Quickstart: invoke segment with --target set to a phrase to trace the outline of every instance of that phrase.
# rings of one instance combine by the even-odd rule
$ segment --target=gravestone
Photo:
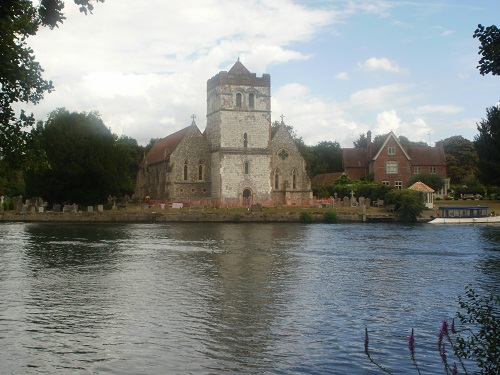
[[[104,210],[103,205],[101,204],[99,204],[97,210],[98,208],[98,212],[103,212]]]
[[[368,208],[369,206],[370,208],[371,204],[370,198],[366,198],[365,200],[365,204]]]
[[[44,211],[44,207],[42,206],[40,207],[38,207],[38,211],[39,213],[43,213]]]
[[[88,206],[87,208],[87,212],[93,212],[93,206]]]
[[[53,207],[52,211],[53,210],[55,212],[61,212],[61,205],[59,204],[54,204]]]
[[[21,196],[14,197],[13,200],[14,210],[19,212],[23,211],[23,207],[22,196],[20,195]]]
[[[349,207],[350,205],[350,201],[349,197],[345,196],[343,199],[343,201],[342,206],[345,207]]]

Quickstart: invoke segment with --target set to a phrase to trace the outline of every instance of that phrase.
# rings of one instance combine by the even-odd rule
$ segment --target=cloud
[[[350,107],[360,111],[368,109],[380,109],[387,106],[389,102],[391,106],[397,103],[401,103],[409,100],[409,97],[402,94],[410,87],[408,85],[398,84],[391,85],[386,85],[375,88],[372,88],[360,90],[354,93],[350,97]]]
[[[362,70],[370,72],[377,71],[386,71],[394,73],[404,73],[404,71],[397,63],[393,62],[386,58],[379,58],[373,57],[361,63],[358,63],[358,67]]]
[[[348,80],[349,78],[349,76],[347,72],[343,71],[344,72],[340,72],[334,76],[335,79],[342,80]]]
[[[439,113],[442,114],[453,114],[462,112],[465,110],[461,107],[456,105],[423,105],[425,106],[420,106],[409,112],[423,114]]]

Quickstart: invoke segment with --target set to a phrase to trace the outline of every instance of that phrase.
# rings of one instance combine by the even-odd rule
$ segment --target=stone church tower
[[[270,74],[263,74],[261,78],[251,72],[238,60],[228,72],[222,71],[207,81],[207,125],[205,131],[205,137],[211,149],[211,166],[212,198],[240,201],[247,204],[257,200],[261,201],[271,198],[271,155],[272,151],[271,142],[271,111]]]

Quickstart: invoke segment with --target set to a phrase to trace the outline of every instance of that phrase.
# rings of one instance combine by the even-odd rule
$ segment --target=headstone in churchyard
[[[365,198],[363,197],[359,197],[359,205],[362,206],[363,206],[365,202]]]
[[[22,197],[21,195],[13,198],[14,208],[15,211],[19,211],[19,212],[23,211],[23,204]]]
[[[45,207],[42,206],[38,207],[38,211],[39,213],[43,213],[44,212],[44,208]]]
[[[371,202],[370,198],[366,198],[365,200],[365,204],[368,208],[369,207],[371,206]]]
[[[98,206],[98,212],[103,212],[104,211],[103,206],[104,205],[100,204]]]
[[[93,212],[93,206],[88,206],[87,209],[88,212]]]
[[[342,206],[345,207],[349,207],[350,205],[350,201],[349,197],[345,196],[343,199],[343,201]]]
[[[36,211],[36,207],[35,206],[31,206],[30,209],[30,211],[31,213],[35,213]]]
[[[53,207],[52,211],[53,210],[55,212],[61,212],[61,205],[59,204],[54,204]]]

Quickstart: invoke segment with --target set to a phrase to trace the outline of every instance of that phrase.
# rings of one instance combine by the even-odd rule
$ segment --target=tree
[[[407,184],[410,186],[419,181],[421,181],[422,182],[436,191],[442,189],[444,185],[444,181],[442,177],[436,174],[432,174],[427,172],[421,172],[423,173],[419,173],[412,176],[408,179]]]
[[[474,33],[473,37],[478,39],[481,43],[478,54],[482,56],[477,67],[480,71],[480,75],[484,75],[490,73],[493,75],[500,75],[500,30],[494,25],[485,28],[480,23]]]
[[[56,27],[65,20],[62,11],[64,4],[62,0],[42,0],[37,8],[30,0],[1,0],[0,5],[0,29],[1,33],[0,46],[0,157],[4,162],[4,167],[13,170],[23,168],[40,167],[39,161],[43,162],[42,158],[30,158],[29,153],[34,145],[31,139],[33,134],[29,131],[36,124],[33,115],[26,115],[23,110],[18,117],[12,107],[14,103],[20,102],[37,104],[41,100],[46,92],[51,92],[54,88],[51,82],[42,78],[43,69],[35,59],[32,48],[27,47],[26,39],[36,34],[40,26]],[[89,0],[73,0],[76,4],[80,5],[80,10],[85,13],[93,11],[93,7]]]
[[[475,178],[478,172],[478,167],[479,161],[477,153],[474,147],[474,143],[461,136],[453,136],[435,143],[437,147],[443,147],[446,159],[447,178],[449,176],[451,184],[459,184],[464,183],[464,181],[471,178]]]
[[[126,145],[135,143],[128,138],[118,139],[104,124],[97,112],[83,113],[70,112],[62,108],[52,112],[43,127],[40,123],[38,127],[41,134],[42,147],[46,152],[50,168],[40,173],[30,172],[26,173],[26,190],[28,196],[41,196],[50,203],[77,203],[83,205],[92,205],[105,202],[109,195],[119,196],[133,189],[130,176],[131,164],[136,163],[138,157]],[[137,168],[134,172],[134,180]]]
[[[357,148],[364,148],[368,147],[368,142],[366,134],[362,133],[361,133],[358,138],[353,143],[354,147]]]
[[[496,105],[486,109],[486,119],[482,119],[480,123],[476,124],[479,134],[475,136],[474,143],[479,159],[479,180],[486,185],[500,185],[500,108]]]

